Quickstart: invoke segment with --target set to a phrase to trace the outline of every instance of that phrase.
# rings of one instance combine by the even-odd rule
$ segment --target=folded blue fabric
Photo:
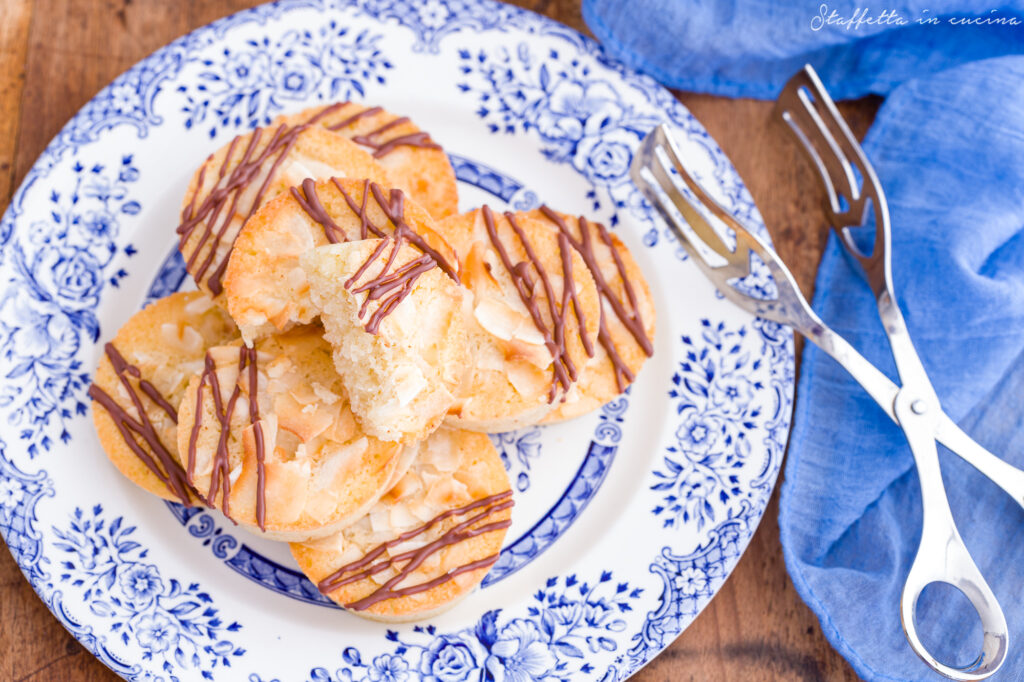
[[[584,0],[584,14],[591,28],[612,53],[674,87],[725,94],[775,98],[785,81],[808,61],[817,69],[835,98],[874,92],[889,93],[864,144],[888,196],[893,228],[893,263],[896,291],[918,350],[947,412],[984,446],[1018,466],[1024,466],[1024,56],[998,56],[1024,50],[1024,26],[939,24],[897,26],[828,24],[825,17],[814,31],[813,18],[831,16],[829,5],[756,1]],[[870,680],[940,680],[913,654],[900,629],[899,598],[921,534],[921,496],[915,467],[902,433],[836,363],[808,343],[805,351],[780,505],[781,536],[787,567],[799,593],[820,619],[824,633],[861,676]],[[1011,635],[1011,654],[995,680],[1024,680],[1024,511],[997,487],[947,451],[940,449],[949,499],[965,541],[1005,611]],[[814,304],[821,317],[895,380],[894,366],[870,291],[835,240],[831,240],[820,265]],[[929,588],[919,605],[918,630],[933,652],[950,664],[967,664],[980,652],[981,627],[967,601],[951,589]],[[994,6],[964,1],[904,3],[888,6],[902,17],[939,16],[1024,16],[1020,3]],[[835,6],[840,17],[866,17],[863,11]]]
[[[768,0],[583,0],[583,16],[591,30],[612,54],[633,68],[647,73],[672,88],[730,96],[774,99],[787,79],[807,62],[813,64],[834,98],[848,98],[871,93],[886,94],[903,81],[963,63],[1020,52],[1024,43],[1024,3],[1019,0],[899,0],[872,5],[851,2]]]
[[[1014,464],[1024,466],[1024,57],[1005,57],[961,66],[896,88],[885,102],[863,145],[886,190],[892,218],[894,283],[913,339],[946,411],[983,445]],[[902,433],[835,362],[809,344],[804,357],[780,507],[780,524],[787,567],[798,591],[820,619],[825,634],[862,677],[872,680],[940,679],[913,655],[902,634],[898,612],[899,597],[921,533],[920,484]],[[1011,656],[995,679],[1024,680],[1024,511],[1001,490],[950,453],[941,452],[950,505],[967,544],[1007,615],[1011,636]],[[828,244],[818,275],[814,305],[824,320],[894,379],[896,373],[871,293],[835,240]],[[932,649],[948,662],[967,664],[980,652],[980,626],[971,610],[939,590],[922,601],[918,625]]]

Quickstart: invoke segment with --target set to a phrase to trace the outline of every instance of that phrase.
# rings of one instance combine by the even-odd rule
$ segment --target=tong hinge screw
[[[927,404],[922,400],[919,399],[912,402],[910,406],[911,410],[914,414],[921,415],[925,414],[927,411]]]

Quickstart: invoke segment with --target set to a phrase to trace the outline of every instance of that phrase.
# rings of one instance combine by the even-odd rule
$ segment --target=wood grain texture
[[[32,11],[32,0],[0,0],[0,194],[5,204],[9,201],[15,187],[14,159],[16,155],[25,76],[25,68]]]
[[[3,209],[38,155],[69,118],[105,84],[140,59],[185,32],[254,3],[243,0],[193,0],[185,3],[157,0],[0,0],[0,187]],[[776,494],[746,554],[717,597],[674,644],[634,678],[640,682],[668,680],[742,680],[752,682],[775,680],[857,680],[850,667],[828,646],[812,613],[800,601],[785,571],[778,536]],[[804,292],[809,295],[827,232],[816,211],[822,197],[815,189],[811,173],[781,131],[769,123],[770,103],[677,93],[728,154],[756,200],[781,256],[791,267]],[[38,599],[7,552],[0,552],[0,679],[23,681],[110,681],[118,678],[78,645]],[[523,0],[517,3],[585,31],[577,0]],[[840,108],[857,134],[863,136],[879,104],[876,98],[841,104]]]

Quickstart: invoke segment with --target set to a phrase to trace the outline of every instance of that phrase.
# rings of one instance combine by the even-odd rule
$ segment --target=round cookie
[[[363,149],[343,136],[332,133],[316,123],[341,105],[320,110],[316,115],[292,117],[238,136],[207,158],[194,175],[182,203],[182,211],[178,228],[179,246],[187,267],[200,289],[216,297],[222,293],[224,272],[236,237],[243,224],[268,200],[308,178],[344,177],[367,178],[386,184],[390,182],[387,172]]]
[[[317,541],[290,545],[300,569],[318,586],[321,592],[356,615],[385,622],[404,622],[432,617],[456,604],[479,584],[498,557],[511,516],[512,490],[498,453],[486,435],[442,427],[419,446],[418,456],[406,475],[363,518],[337,534]]]
[[[334,347],[334,365],[341,375],[354,413],[365,431],[383,440],[407,442],[422,440],[438,428],[455,399],[455,394],[467,373],[468,343],[463,310],[464,290],[429,257],[400,237],[384,239],[369,239],[323,246],[305,253],[300,260],[310,286],[310,296],[325,329],[325,339]]]
[[[388,112],[379,107],[370,107],[348,102],[321,117],[318,122],[328,129],[344,136],[370,151],[375,159],[386,169],[394,185],[422,206],[437,220],[458,213],[458,200],[456,178],[448,157],[435,141],[406,117]],[[296,114],[286,120],[302,120],[319,114],[326,107],[315,107]]]
[[[177,460],[177,411],[191,375],[201,370],[207,348],[237,340],[238,331],[228,315],[205,294],[193,291],[176,293],[152,303],[131,317],[106,346],[89,393],[93,400],[93,420],[101,444],[113,464],[129,479],[147,491],[165,499],[190,504],[197,501]]]
[[[362,516],[384,493],[400,460],[401,445],[384,443],[361,432],[349,408],[347,397],[332,363],[330,346],[322,339],[322,328],[309,326],[263,340],[253,348],[238,345],[214,347],[207,354],[203,373],[192,377],[178,412],[178,447],[180,460],[192,485],[210,506],[220,508],[231,520],[272,540],[297,541],[330,535]]]
[[[583,257],[596,283],[602,302],[598,342],[594,356],[590,358],[580,378],[565,401],[542,420],[547,423],[571,419],[596,409],[622,393],[633,381],[648,357],[652,356],[655,327],[655,308],[648,285],[627,247],[601,224],[589,221],[584,217],[574,217],[543,207],[518,215],[546,223],[556,233],[565,233],[572,247]]]
[[[309,297],[308,283],[298,260],[303,254],[325,244],[384,237],[398,230],[405,232],[426,253],[433,256],[454,279],[458,279],[456,258],[451,248],[435,231],[435,223],[426,211],[398,190],[385,188],[373,181],[331,178],[317,182],[309,180],[270,201],[249,220],[238,236],[224,279],[226,307],[239,326],[246,342],[315,320],[317,312]]]
[[[456,427],[485,432],[507,431],[539,422],[566,397],[594,351],[600,321],[600,303],[596,285],[580,254],[573,250],[567,240],[533,217],[495,214],[486,206],[479,210],[446,219],[438,224],[439,233],[455,248],[461,260],[463,282],[471,294],[467,320],[473,364],[471,379],[465,381],[445,423]]]

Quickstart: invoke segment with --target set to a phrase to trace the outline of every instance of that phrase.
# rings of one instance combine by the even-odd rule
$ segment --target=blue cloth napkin
[[[893,225],[894,284],[913,339],[947,413],[984,446],[1018,466],[1024,465],[1024,57],[1006,57],[963,65],[899,87],[888,97],[863,145],[887,193]],[[910,453],[901,432],[835,362],[809,343],[804,357],[780,507],[780,524],[787,567],[799,593],[820,618],[825,634],[865,680],[941,679],[920,662],[903,639],[898,612],[899,597],[921,534],[920,488]],[[996,679],[1024,680],[1024,511],[998,488],[945,450],[941,457],[951,506],[965,541],[1007,615],[1011,636],[1011,656]],[[871,294],[836,241],[830,241],[819,269],[814,306],[824,320],[894,379],[896,374]],[[949,599],[949,592],[936,591],[921,603],[918,622],[926,643],[945,661],[966,664],[980,651],[980,626],[968,606]]]
[[[834,96],[889,93],[864,143],[888,197],[892,219],[895,286],[914,341],[946,411],[983,445],[1018,466],[1024,466],[1024,56],[989,57],[1024,48],[1022,27],[961,25],[809,30],[821,2],[800,7],[749,0],[726,3],[653,0],[586,0],[586,21],[612,52],[674,86],[723,94],[775,97],[785,81],[807,61],[817,68]],[[939,680],[906,644],[899,621],[899,597],[921,534],[920,489],[914,464],[902,433],[833,360],[806,344],[780,505],[781,537],[788,570],[799,593],[818,616],[825,635],[863,678],[871,680]],[[940,449],[949,500],[965,541],[1004,609],[1011,634],[1011,655],[995,680],[1024,680],[1024,511],[994,485],[950,453]],[[814,306],[822,318],[895,380],[896,373],[869,289],[833,238],[819,268]],[[964,598],[951,589],[929,588],[919,606],[918,629],[927,645],[946,662],[965,665],[980,652],[980,624]],[[898,4],[899,12],[917,17],[924,8],[939,16],[985,15],[993,7],[970,2],[933,2],[916,9]],[[1009,16],[1014,7],[1003,5],[999,16]],[[835,8],[849,18],[854,8]],[[662,16],[652,30],[649,16]]]
[[[815,0],[583,0],[582,15],[593,33],[612,54],[633,68],[647,73],[671,88],[730,96],[774,99],[785,82],[807,62],[815,66],[834,99],[842,99],[872,93],[885,94],[904,81],[967,62],[1021,52],[1024,47],[1024,2],[1017,0],[902,0],[872,4]]]

